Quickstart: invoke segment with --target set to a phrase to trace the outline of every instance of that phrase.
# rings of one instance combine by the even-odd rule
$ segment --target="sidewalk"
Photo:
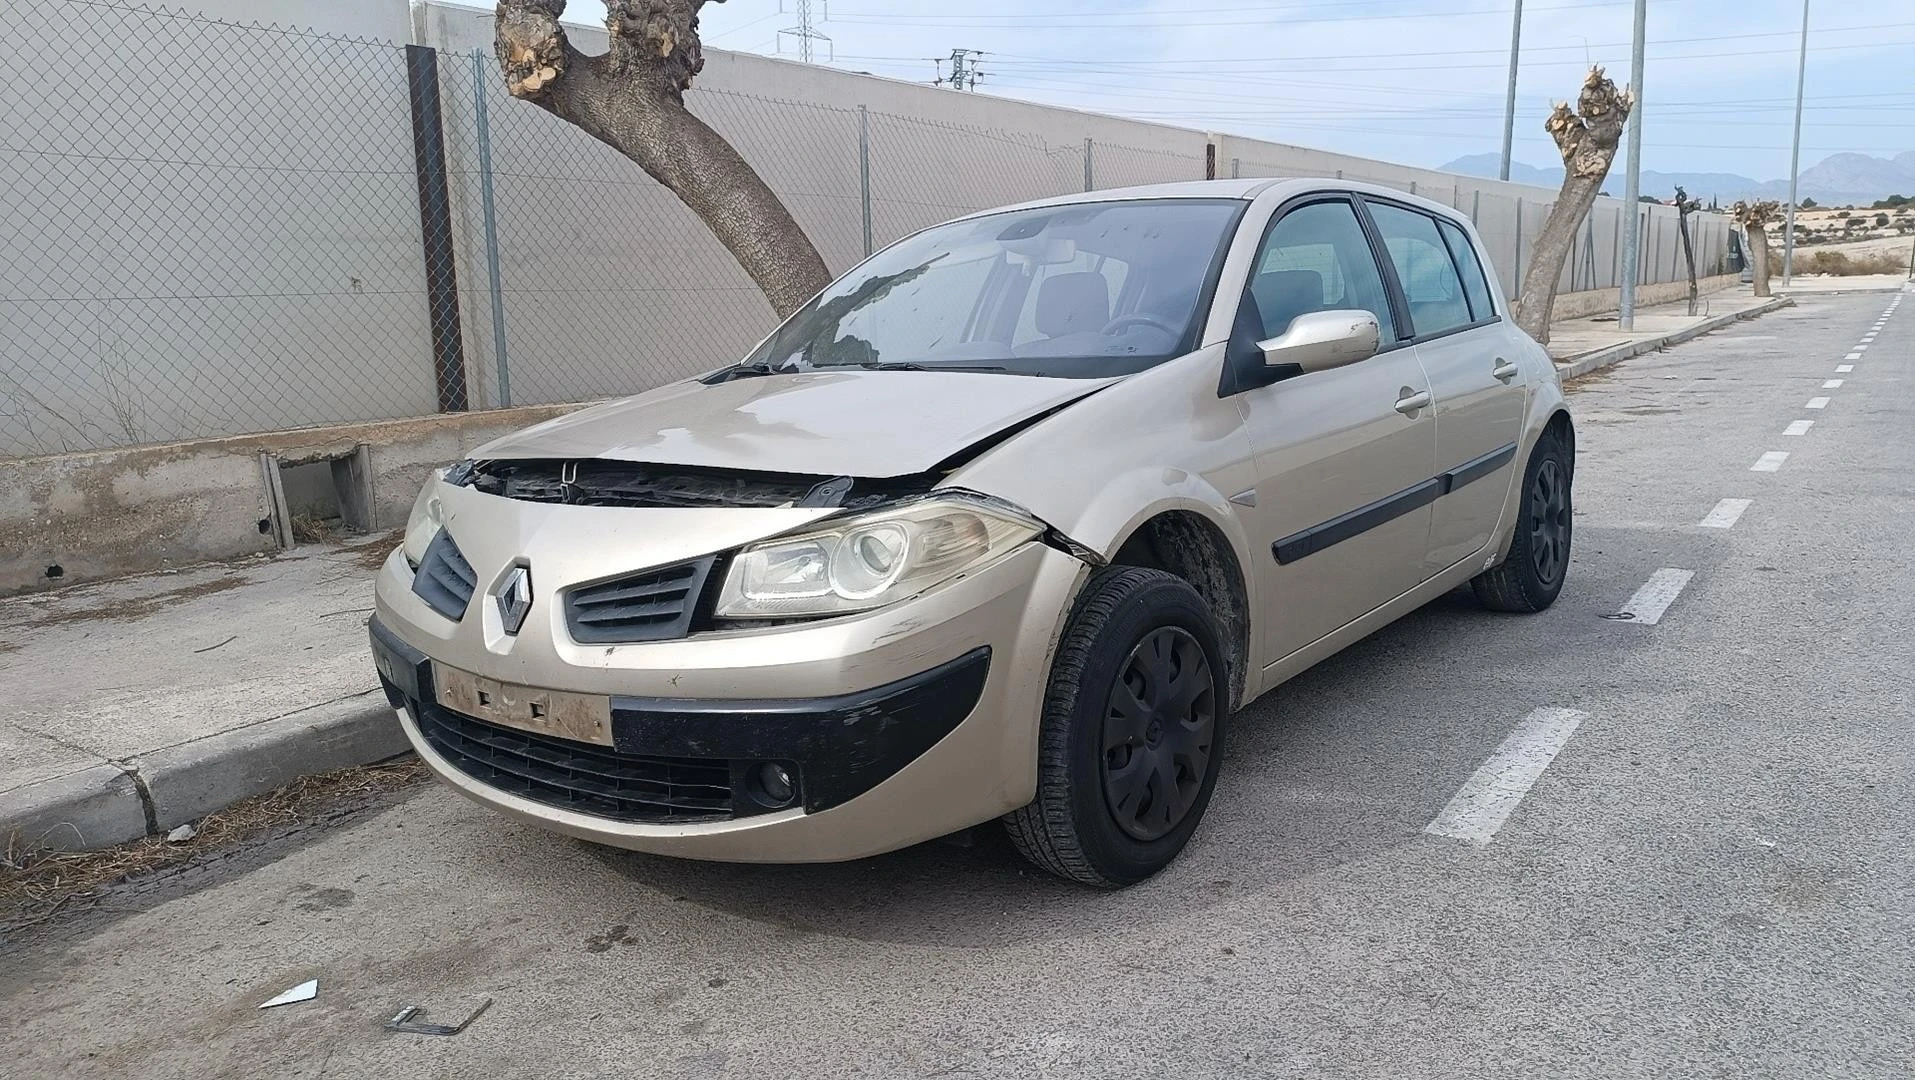
[[[194,567],[0,600],[0,695],[12,705],[0,726],[0,865],[8,851],[97,848],[172,829],[246,797],[281,786],[300,776],[376,761],[405,752],[406,744],[378,686],[365,641],[373,572],[397,541],[390,535],[342,544],[308,544],[286,555]],[[1745,286],[1704,297],[1707,315],[1689,318],[1683,302],[1639,310],[1633,335],[1619,332],[1613,314],[1558,323],[1549,349],[1566,375],[1587,372],[1789,303],[1786,298],[1757,301]]]
[[[1698,303],[1699,316],[1687,315],[1687,300],[1636,309],[1633,333],[1620,330],[1615,312],[1552,324],[1548,350],[1564,379],[1577,377],[1618,363],[1630,357],[1685,341],[1742,319],[1752,318],[1792,303],[1788,297],[1756,298],[1747,284],[1701,296]]]
[[[108,846],[195,820],[211,811],[305,775],[375,761],[401,753],[407,746],[378,687],[366,646],[372,572],[396,541],[384,535],[349,545],[303,545],[287,555],[188,568],[0,600],[0,694],[10,705],[0,726],[0,852],[48,847],[80,849]]]

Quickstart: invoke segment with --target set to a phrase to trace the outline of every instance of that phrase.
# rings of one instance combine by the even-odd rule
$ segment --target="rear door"
[[[1267,610],[1257,613],[1266,627],[1262,660],[1267,667],[1418,584],[1430,527],[1435,430],[1426,379],[1413,346],[1399,332],[1382,271],[1352,198],[1330,195],[1285,207],[1265,234],[1240,305],[1232,345],[1232,370],[1251,382],[1238,395],[1257,464],[1258,487],[1235,498],[1263,549],[1257,558]],[[1356,364],[1271,382],[1254,343],[1281,334],[1296,316],[1312,310],[1370,310],[1381,327],[1382,352]]]
[[[1437,469],[1444,493],[1435,501],[1423,577],[1430,577],[1483,551],[1498,534],[1509,485],[1521,463],[1516,460],[1528,389],[1509,340],[1508,330],[1467,232],[1455,223],[1415,208],[1366,196],[1365,204],[1389,256],[1388,262],[1407,312],[1412,340],[1434,396],[1434,432]]]

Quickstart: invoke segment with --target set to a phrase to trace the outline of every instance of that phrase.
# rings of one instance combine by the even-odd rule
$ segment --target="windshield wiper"
[[[733,366],[721,369],[706,377],[704,381],[708,384],[715,384],[739,378],[768,376],[773,374],[788,373],[796,369],[783,365],[776,365],[766,362],[742,362]]]
[[[854,366],[864,370],[885,371],[946,371],[969,372],[1004,372],[1010,370],[1004,365],[964,365],[926,364],[915,362],[868,362],[847,366]]]

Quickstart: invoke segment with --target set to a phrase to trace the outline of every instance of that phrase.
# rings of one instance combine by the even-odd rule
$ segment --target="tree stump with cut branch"
[[[1754,296],[1759,297],[1771,297],[1769,255],[1767,227],[1780,218],[1780,204],[1777,200],[1744,201],[1737,202],[1730,207],[1730,217],[1745,231],[1747,251],[1751,262]]]
[[[1562,187],[1537,238],[1519,292],[1516,307],[1516,323],[1539,342],[1548,342],[1550,316],[1564,266],[1578,228],[1589,211],[1613,162],[1635,96],[1628,88],[1619,89],[1600,67],[1592,67],[1586,77],[1575,110],[1566,102],[1557,105],[1544,125],[1562,155],[1566,170]]]
[[[606,26],[611,40],[607,54],[587,56],[570,45],[560,21],[567,0],[498,0],[495,51],[509,92],[575,125],[630,159],[681,199],[719,239],[765,295],[780,317],[789,315],[829,283],[830,274],[814,246],[775,193],[728,142],[685,107],[684,94],[704,65],[697,16],[707,0],[606,0]]]

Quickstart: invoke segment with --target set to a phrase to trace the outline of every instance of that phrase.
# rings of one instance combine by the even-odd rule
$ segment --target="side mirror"
[[[1376,354],[1380,343],[1380,327],[1373,313],[1360,310],[1331,310],[1305,313],[1297,316],[1283,334],[1257,343],[1268,367],[1292,366],[1304,374],[1336,368],[1359,362]]]

